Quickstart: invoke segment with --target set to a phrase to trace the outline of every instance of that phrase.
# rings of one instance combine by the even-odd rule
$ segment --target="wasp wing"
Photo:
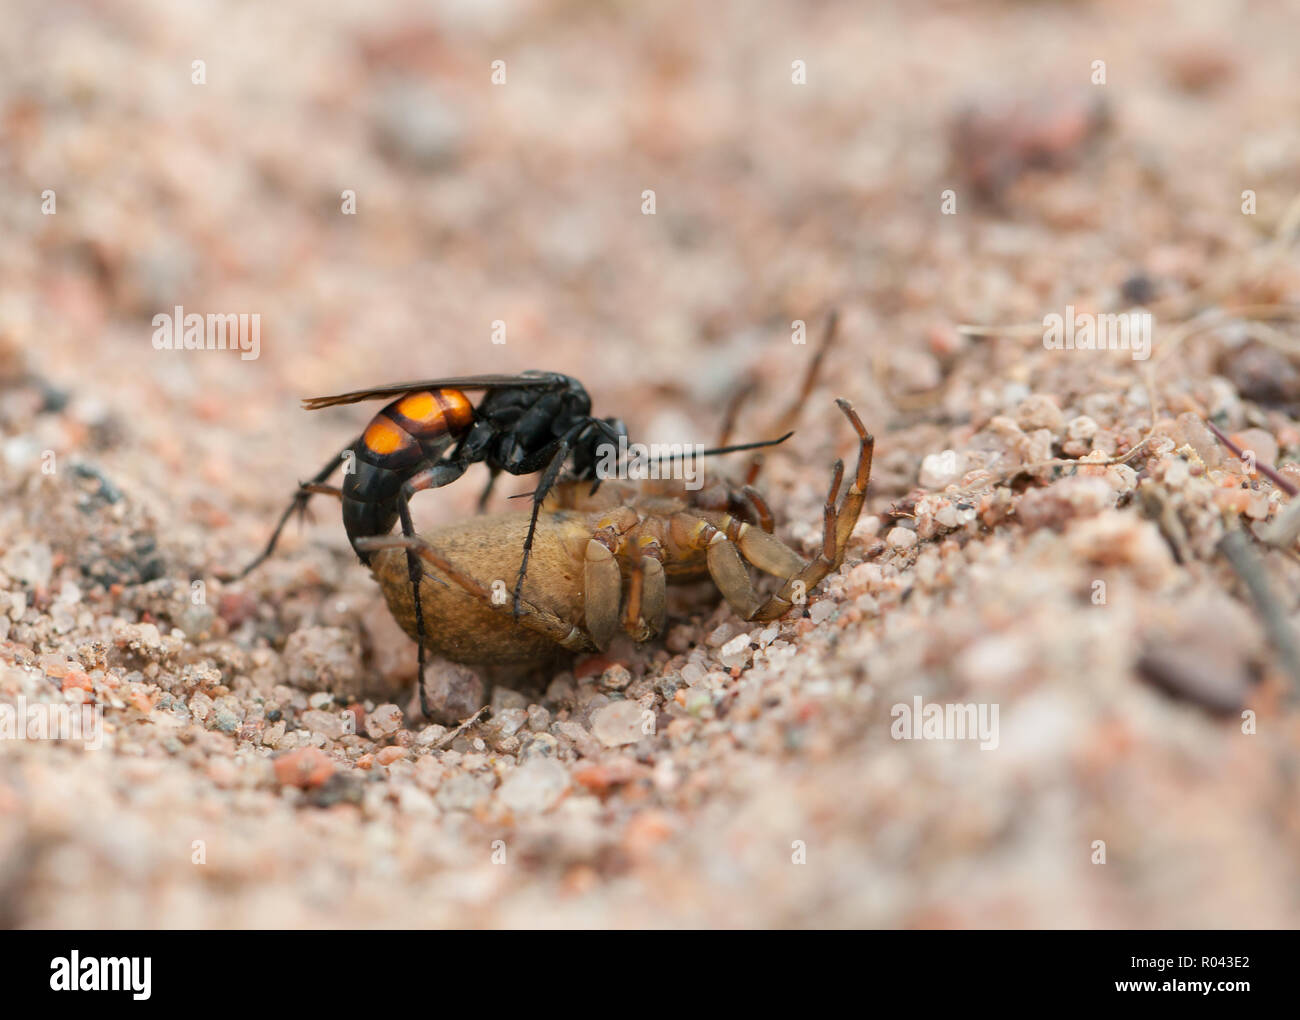
[[[484,390],[508,387],[541,387],[554,386],[560,377],[553,373],[539,373],[526,375],[482,375],[433,379],[391,384],[358,390],[336,395],[306,398],[302,401],[304,409],[311,410],[389,397],[396,397],[409,392],[443,389]]]

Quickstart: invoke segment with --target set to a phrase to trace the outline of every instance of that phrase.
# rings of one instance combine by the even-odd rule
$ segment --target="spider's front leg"
[[[806,569],[806,563],[797,553],[759,525],[753,525],[727,515],[715,517],[720,526],[689,510],[675,515],[670,525],[671,540],[679,549],[704,550],[710,577],[736,613],[748,621],[767,604],[755,589],[745,561],[766,573],[783,580],[795,577]],[[831,501],[838,486],[842,467],[833,484]],[[827,513],[833,515],[833,505],[828,502]]]
[[[638,523],[638,515],[631,508],[623,507],[599,519],[585,550],[583,566],[584,578],[584,617],[586,628],[597,648],[602,651],[606,650],[624,620],[622,595],[623,577],[619,559],[629,533]],[[639,620],[645,571],[639,566],[629,587],[629,606],[635,604],[636,615]]]
[[[805,563],[792,549],[762,529],[727,517],[722,531],[701,518],[682,513],[683,521],[676,522],[674,533],[685,546],[705,549],[710,575],[732,608],[747,621],[768,622],[781,616],[793,606],[797,594],[811,590],[844,562],[848,541],[861,512],[870,475],[874,441],[849,403],[841,399],[836,402],[859,436],[859,454],[853,480],[840,505],[835,506],[844,474],[843,462],[837,460],[823,511],[823,537],[820,555]],[[754,589],[745,560],[766,573],[786,579],[780,590],[764,601]]]
[[[666,616],[667,582],[663,564],[663,551],[659,540],[649,535],[637,539],[640,556],[629,577],[628,593],[623,618],[623,628],[638,641],[646,641],[662,632]]]
[[[823,545],[821,554],[805,566],[762,606],[757,609],[751,619],[764,622],[776,619],[790,609],[798,586],[806,593],[843,564],[850,536],[861,514],[870,477],[875,442],[848,401],[837,399],[837,404],[857,433],[859,442],[858,462],[850,486],[838,508],[835,503],[843,472],[842,462],[837,461],[824,512]]]
[[[708,520],[689,511],[674,514],[669,523],[669,543],[683,553],[692,550],[704,550],[710,576],[721,593],[737,614],[748,620],[763,602],[756,591],[735,543],[721,530]],[[727,517],[729,524],[740,524],[737,534],[748,526]],[[798,566],[803,563],[795,557]]]

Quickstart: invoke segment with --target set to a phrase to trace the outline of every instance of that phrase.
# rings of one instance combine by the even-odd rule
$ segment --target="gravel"
[[[1195,314],[1300,300],[1292,226],[1300,157],[1292,138],[1295,4],[1205,12],[1194,31],[1141,6],[1018,5],[994,21],[982,7],[792,5],[755,20],[738,4],[530,10],[526,28],[469,4],[448,15],[382,3],[336,8],[287,0],[267,19],[151,0],[133,15],[54,1],[9,12],[0,44],[0,110],[14,142],[1,166],[0,385],[0,707],[101,713],[100,741],[0,738],[0,920],[22,927],[1297,927],[1300,868],[1300,716],[1275,627],[1300,624],[1300,565],[1290,553],[1250,542],[1276,604],[1271,623],[1221,551],[1225,536],[1275,520],[1290,498],[1219,445],[1201,417],[1300,482],[1300,391],[1294,318],[1208,320],[1179,340]],[[787,402],[815,344],[791,344],[793,320],[815,326],[835,306],[842,333],[787,445],[767,453],[759,482],[791,547],[816,557],[830,465],[853,450],[833,397],[849,397],[877,438],[874,479],[843,567],[781,621],[740,621],[708,583],[671,590],[666,636],[520,676],[433,662],[424,681],[435,719],[419,715],[415,652],[352,553],[329,498],[246,580],[221,580],[257,553],[295,488],[364,427],[363,408],[302,413],[297,398],[396,379],[544,368],[579,374],[601,414],[625,417],[636,437],[713,442],[729,394],[754,381],[733,436],[756,437]],[[1044,347],[1044,315],[1121,311],[1140,299],[1156,318],[1153,356]],[[175,307],[261,315],[261,355],[153,349],[151,316]],[[900,719],[918,705],[996,709],[996,740],[903,738]],[[417,527],[472,515],[486,474],[415,498]],[[177,38],[208,60],[208,85],[192,86]],[[788,83],[794,57],[810,62],[807,86]],[[529,482],[497,485],[495,510]],[[1098,58],[1112,71],[1105,87],[1087,80]],[[490,84],[497,55],[509,64],[508,84]]]

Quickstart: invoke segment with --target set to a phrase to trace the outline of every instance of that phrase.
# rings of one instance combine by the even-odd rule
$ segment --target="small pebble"
[[[289,752],[275,759],[274,770],[276,779],[281,785],[298,787],[304,789],[319,786],[327,780],[335,771],[334,763],[326,754],[314,748],[305,748],[295,751]]]
[[[909,529],[901,527],[895,527],[889,531],[886,537],[887,544],[892,548],[899,550],[909,550],[917,544],[917,537],[915,532]]]
[[[498,793],[498,798],[504,807],[516,814],[532,814],[544,812],[554,806],[569,788],[570,784],[569,772],[563,765],[548,757],[535,756],[510,773],[503,783]]]
[[[592,734],[603,744],[609,748],[638,742],[644,735],[643,729],[645,710],[637,702],[619,701],[605,706],[595,713],[592,722]]]

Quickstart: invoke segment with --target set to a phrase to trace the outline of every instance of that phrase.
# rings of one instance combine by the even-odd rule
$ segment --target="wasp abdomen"
[[[423,441],[447,434],[457,437],[473,423],[475,409],[461,390],[443,389],[417,392],[399,398],[380,412],[418,441]]]
[[[441,458],[448,447],[462,437],[474,420],[473,406],[461,391],[453,389],[436,389],[407,394],[390,403],[373,418],[354,447],[355,469],[345,477],[343,488],[343,516],[349,539],[355,545],[356,538],[389,533],[398,519],[398,500],[404,483],[431,462]],[[363,562],[369,558],[358,550]]]
[[[473,421],[473,407],[462,392],[455,390],[434,390],[409,394],[394,401],[376,415],[363,433],[359,451],[371,463],[398,470],[407,464],[427,457],[435,450],[439,454],[450,442],[460,437]]]

